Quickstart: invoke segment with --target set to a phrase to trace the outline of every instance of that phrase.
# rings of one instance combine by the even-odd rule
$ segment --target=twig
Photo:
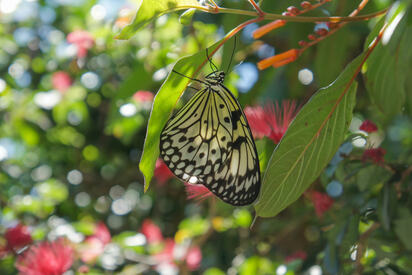
[[[371,234],[380,227],[379,223],[376,222],[372,224],[370,228],[360,235],[359,240],[359,241],[356,253],[355,270],[355,271],[354,275],[361,275],[363,271],[363,266],[361,262],[362,256],[363,256],[367,241]]]

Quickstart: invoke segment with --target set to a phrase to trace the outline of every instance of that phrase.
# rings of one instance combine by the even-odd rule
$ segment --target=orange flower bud
[[[309,34],[308,37],[309,40],[316,40],[316,36],[312,34]]]
[[[273,30],[281,27],[285,25],[287,21],[283,20],[276,20],[272,22],[262,26],[254,31],[253,34],[254,39],[258,39],[267,33]]]
[[[299,55],[299,50],[295,49],[292,49],[285,52],[265,59],[260,61],[257,65],[260,70],[266,69],[270,66],[279,67],[295,61]]]
[[[300,14],[300,10],[296,7],[295,6],[291,6],[287,8],[287,11],[292,14],[296,15]]]

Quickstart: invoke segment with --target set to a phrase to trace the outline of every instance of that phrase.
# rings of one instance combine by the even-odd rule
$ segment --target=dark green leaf
[[[412,216],[409,210],[405,208],[401,208],[399,212],[400,212],[400,218],[396,220],[395,221],[395,232],[399,238],[408,250],[412,250],[412,239],[410,233],[411,235],[412,223]]]
[[[379,199],[378,210],[378,215],[384,229],[386,230],[390,230],[391,228],[391,223],[396,212],[397,200],[397,196],[393,184],[386,183],[383,188]]]
[[[389,12],[386,21],[388,25],[380,43],[376,47],[366,62],[364,68],[365,71],[364,76],[366,81],[366,85],[370,99],[385,116],[386,119],[390,119],[395,115],[402,111],[405,103],[406,82],[412,71],[410,64],[412,61],[412,49],[410,46],[412,43],[412,26],[408,26],[405,15],[407,8],[407,1],[398,1],[393,6]],[[379,22],[366,41],[365,49],[376,35],[381,28],[382,22]]]
[[[375,165],[371,165],[359,170],[358,174],[356,176],[356,181],[360,191],[364,191],[378,184],[383,183],[390,179],[392,175],[392,173],[380,166]]]

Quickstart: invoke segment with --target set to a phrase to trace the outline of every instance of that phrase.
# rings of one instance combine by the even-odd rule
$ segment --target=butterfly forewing
[[[220,81],[207,84],[203,90],[197,92],[181,110],[168,121],[161,134],[160,147],[160,155],[173,173],[182,180],[190,183],[203,184],[218,197],[224,201],[233,205],[244,205],[252,203],[258,195],[260,187],[260,177],[259,164],[255,145],[246,118],[237,101],[227,88]]]

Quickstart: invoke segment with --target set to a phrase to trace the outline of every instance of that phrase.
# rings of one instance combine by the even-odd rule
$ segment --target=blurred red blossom
[[[182,261],[186,263],[187,268],[191,271],[193,271],[199,268],[202,260],[202,252],[198,246],[193,246],[187,247],[184,245],[175,244],[177,243],[172,239],[167,239],[163,242],[164,246],[162,250],[158,253],[154,255],[156,260],[159,264],[161,266],[165,264],[172,265],[170,266],[175,266],[175,261]]]
[[[359,129],[365,132],[369,133],[376,132],[378,128],[377,127],[373,122],[369,120],[365,120],[360,126]]]
[[[99,256],[103,253],[105,245],[111,242],[111,238],[109,230],[103,222],[99,222],[94,229],[93,235],[88,236],[84,242],[80,246],[79,253],[81,258],[83,262],[88,263],[94,262]]]
[[[384,148],[378,147],[380,148],[373,148],[367,149],[363,152],[362,159],[363,162],[370,160],[377,164],[380,164],[384,162],[384,157],[386,153],[386,151]]]
[[[7,229],[4,235],[4,236],[7,241],[7,247],[4,249],[7,251],[17,251],[22,248],[29,244],[33,241],[30,234],[29,230],[27,226],[20,224],[18,224],[15,226]]]
[[[100,256],[104,251],[105,245],[111,242],[111,236],[109,230],[103,222],[99,222],[95,227],[93,235],[88,236],[83,244],[80,245],[79,253],[81,258],[83,262],[90,263],[96,260],[98,256]]]
[[[74,252],[71,246],[63,239],[59,239],[53,242],[42,242],[36,245],[31,246],[28,250],[19,257],[16,263],[16,267],[20,272],[20,274],[29,275],[59,275],[64,273],[72,266],[73,262]]]
[[[291,254],[285,258],[285,262],[288,263],[294,260],[301,259],[301,260],[305,260],[307,257],[307,253],[305,251],[301,250],[297,251]]]
[[[193,271],[199,268],[202,260],[202,253],[199,247],[197,246],[193,246],[189,248],[187,253],[186,256],[186,263],[189,270]]]
[[[165,262],[170,264],[174,264],[174,255],[175,241],[172,239],[169,238],[164,241],[164,246],[162,250],[154,255],[155,259],[160,263]]]
[[[111,236],[110,232],[107,227],[103,222],[99,222],[96,226],[94,232],[94,234],[88,237],[88,239],[95,238],[99,240],[104,244],[107,244],[111,242]]]
[[[208,197],[213,196],[213,193],[203,185],[201,184],[191,184],[186,182],[184,183],[188,199],[194,199],[200,201]]]
[[[52,74],[52,84],[53,88],[61,92],[65,92],[72,84],[72,81],[69,74],[63,71],[58,71]]]
[[[309,196],[315,208],[316,215],[319,217],[322,217],[324,213],[330,209],[334,202],[332,198],[330,197],[325,193],[320,192],[316,191],[312,191]]]
[[[169,179],[173,177],[173,174],[164,162],[160,159],[159,158],[156,162],[155,170],[154,171],[154,175],[160,185],[162,185],[168,181]]]
[[[149,91],[145,91],[141,90],[142,91],[138,91],[133,95],[133,99],[137,101],[138,102],[144,103],[145,102],[149,102],[153,101],[154,97],[154,95],[153,93]]]
[[[280,106],[277,101],[275,105],[273,104],[267,104],[263,109],[261,106],[251,107],[246,107],[244,111],[251,128],[253,135],[257,138],[261,138],[265,136],[273,140],[277,145],[280,141],[287,129],[290,124],[296,115],[299,109],[295,101],[290,101],[286,100],[285,102],[284,100]]]
[[[72,32],[67,35],[67,41],[77,46],[77,54],[78,58],[83,58],[87,56],[87,52],[94,44],[94,39],[90,33],[86,31],[81,30],[77,30]]]
[[[144,220],[141,229],[141,233],[144,234],[149,244],[154,243],[158,243],[162,241],[163,241],[163,236],[160,228],[149,219],[145,219],[147,220]]]

